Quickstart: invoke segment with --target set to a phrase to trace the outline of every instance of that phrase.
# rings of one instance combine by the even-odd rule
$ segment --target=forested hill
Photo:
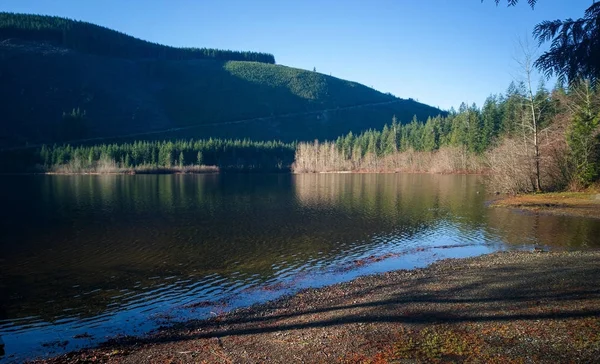
[[[42,42],[48,42],[54,45],[84,53],[107,56],[134,59],[147,58],[171,60],[208,59],[225,60],[254,61],[274,64],[275,60],[272,54],[253,52],[248,52],[201,48],[178,48],[154,43],[142,40],[114,30],[90,23],[60,17],[0,12],[0,41],[14,38],[24,40]]]
[[[115,137],[132,140],[159,140],[177,138],[213,138],[293,141],[334,139],[351,131],[355,133],[372,128],[379,129],[394,117],[401,122],[408,122],[416,115],[420,121],[442,113],[439,109],[411,100],[400,99],[359,84],[316,72],[275,65],[272,56],[260,53],[181,49],[152,44],[91,24],[50,17],[1,14],[0,19],[0,96],[3,106],[0,128],[0,148],[98,138],[95,142],[112,142]],[[243,59],[262,58],[262,62],[234,60],[239,56]]]

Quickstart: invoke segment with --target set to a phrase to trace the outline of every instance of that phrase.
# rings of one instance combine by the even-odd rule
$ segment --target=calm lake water
[[[422,267],[440,258],[477,255],[499,250],[530,249],[536,244],[552,249],[576,249],[600,247],[600,221],[519,213],[504,209],[487,209],[485,187],[480,176],[401,175],[397,174],[249,175],[216,175],[56,176],[25,176],[3,177],[0,183],[0,335],[6,344],[6,354],[0,361],[18,361],[28,357],[42,356],[93,345],[117,335],[142,334],[158,326],[192,318],[202,318],[306,288],[320,286],[351,279],[360,275],[403,268]]]

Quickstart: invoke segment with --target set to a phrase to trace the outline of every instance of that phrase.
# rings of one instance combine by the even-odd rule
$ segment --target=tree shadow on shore
[[[322,289],[311,289],[302,291],[297,295],[205,320],[192,321],[162,329],[152,335],[142,338],[126,337],[109,341],[102,346],[125,348],[132,345],[165,343],[188,340],[250,335],[357,324],[387,323],[400,324],[444,324],[560,320],[600,317],[600,267],[595,256],[575,257],[554,262],[551,257],[540,262],[537,258],[530,262],[481,267],[471,261],[467,267],[451,263],[438,265],[424,270],[394,272],[386,275],[368,277]]]

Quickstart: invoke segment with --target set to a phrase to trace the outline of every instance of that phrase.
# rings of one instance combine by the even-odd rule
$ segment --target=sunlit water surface
[[[517,213],[504,209],[486,208],[487,195],[481,177],[387,174],[271,175],[224,175],[50,176],[3,177],[0,186],[0,335],[6,344],[6,354],[0,361],[19,361],[27,358],[50,355],[93,345],[117,335],[141,335],[158,326],[192,318],[201,318],[277,297],[307,287],[317,287],[351,279],[356,276],[405,268],[421,267],[441,258],[471,256],[500,250],[530,249],[536,245],[552,249],[577,249],[600,246],[600,222],[596,220]]]

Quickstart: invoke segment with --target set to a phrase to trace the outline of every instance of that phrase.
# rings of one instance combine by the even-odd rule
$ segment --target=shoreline
[[[0,173],[0,176],[20,175],[24,176],[33,175],[151,175],[174,174],[210,174],[231,173],[260,173],[264,174],[281,173],[295,175],[341,174],[415,174],[438,175],[473,175],[484,176],[489,175],[485,172],[475,172],[467,171],[445,172],[415,171],[395,170],[368,171],[366,170],[340,171],[306,172],[294,172],[293,170],[285,171],[260,171],[227,169],[223,170],[215,166],[208,166],[208,169],[198,171],[194,170],[167,169],[149,172],[142,170],[141,171],[131,170],[103,172],[58,172],[52,171],[30,172]]]
[[[423,171],[394,170],[381,170],[377,171],[361,170],[353,170],[349,171],[332,171],[310,172],[292,172],[292,174],[417,174],[440,175],[479,175],[484,176],[489,174],[487,172],[461,171],[445,172]]]
[[[220,172],[220,168],[212,165],[192,165],[183,167],[175,166],[169,167],[147,166],[143,166],[128,168],[119,168],[113,167],[98,171],[97,169],[93,169],[77,171],[60,170],[56,171],[48,171],[42,172],[42,174],[51,175],[101,175],[105,174],[124,175],[151,174],[151,175],[172,174],[212,174]]]
[[[506,362],[523,360],[540,362],[589,361],[600,356],[600,263],[600,250],[568,252],[499,252],[472,258],[447,259],[436,262],[425,268],[402,270],[356,278],[351,281],[315,289],[305,289],[293,295],[215,316],[205,320],[194,320],[160,329],[145,336],[112,339],[96,348],[86,349],[39,361],[43,363],[75,362],[89,360],[136,363],[205,361],[210,362],[361,362],[370,361],[389,362],[400,359],[423,361],[479,361]]]
[[[20,172],[10,173],[0,173],[0,176],[26,176],[49,175],[129,175],[154,175],[177,174],[217,174],[222,172],[218,166],[191,166],[182,168],[178,167],[158,167],[150,169],[143,168],[139,169],[119,169],[104,171],[89,170],[73,172],[57,171]]]
[[[553,215],[600,219],[600,194],[595,191],[590,191],[586,192],[561,192],[534,194],[527,194],[503,197],[490,201],[489,207],[494,208],[509,208],[524,211]]]

